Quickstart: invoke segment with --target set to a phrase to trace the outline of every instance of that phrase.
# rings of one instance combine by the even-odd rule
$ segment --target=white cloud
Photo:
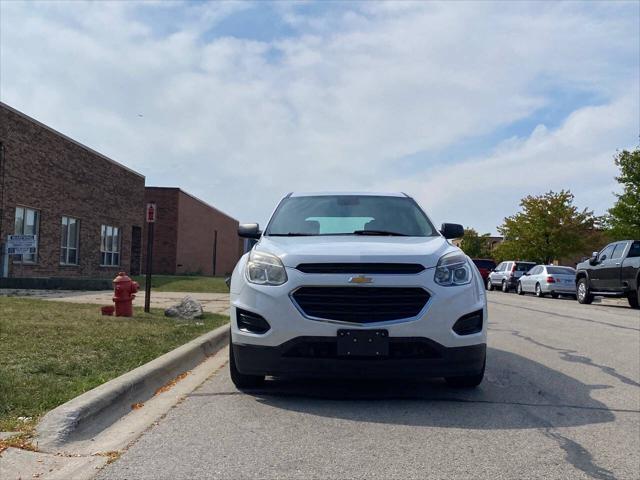
[[[155,7],[132,8],[130,3],[32,5],[2,2],[1,93],[2,100],[147,175],[148,184],[178,185],[243,220],[264,219],[280,196],[290,190],[397,189],[414,193],[437,218],[459,220],[489,231],[512,211],[523,194],[568,186],[578,195],[577,203],[602,211],[610,203],[614,172],[611,157],[616,148],[633,146],[638,140],[638,41],[637,10],[613,6],[568,4],[447,3],[363,4],[358,11],[333,10],[311,18],[287,6],[281,13],[302,34],[265,43],[239,38],[211,38],[203,34],[239,9],[249,9],[249,3],[209,3],[184,6],[175,20],[149,21]],[[575,105],[575,111],[559,128],[541,126],[527,136],[496,144],[490,155],[473,155],[453,165],[425,162],[409,172],[400,173],[398,159],[416,152],[443,152],[470,138],[487,135],[554,104],[558,89],[587,93],[601,99],[601,106]]]
[[[397,188],[409,188],[424,205],[431,205],[435,220],[456,221],[469,225],[488,225],[487,231],[495,231],[490,227],[518,210],[518,200],[529,194],[541,194],[550,190],[570,189],[576,196],[575,204],[581,208],[595,208],[597,214],[603,214],[606,207],[613,203],[616,183],[613,177],[612,158],[615,149],[626,142],[628,125],[637,125],[639,107],[637,97],[627,95],[608,105],[582,108],[572,113],[560,127],[551,131],[539,124],[528,138],[507,140],[486,157],[474,157],[456,165],[437,167],[415,177],[409,182],[404,179],[395,180],[392,185]]]

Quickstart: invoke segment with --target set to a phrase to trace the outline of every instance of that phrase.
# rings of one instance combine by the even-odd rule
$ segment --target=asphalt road
[[[230,381],[225,367],[175,408],[99,475],[103,479],[296,478],[492,478],[555,478],[640,479],[640,312],[622,306],[580,305],[573,300],[540,299],[492,292],[490,298],[490,330],[487,372],[483,385],[472,391],[450,389],[440,380],[412,383],[366,382],[270,382],[266,389],[250,394],[239,393]]]

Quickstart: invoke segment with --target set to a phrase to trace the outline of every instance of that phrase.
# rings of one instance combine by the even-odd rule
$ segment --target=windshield
[[[388,235],[425,237],[439,235],[423,212],[411,198],[405,197],[350,195],[327,195],[321,196],[287,197],[280,203],[267,228],[265,235],[278,236],[354,235]]]

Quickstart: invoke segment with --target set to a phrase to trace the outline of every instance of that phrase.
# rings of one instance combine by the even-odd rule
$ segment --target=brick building
[[[237,234],[238,221],[195,197],[177,188],[153,187],[145,187],[145,203],[155,203],[157,208],[157,218],[154,229],[153,273],[164,274],[185,274],[224,275],[232,272],[243,250],[243,244]],[[145,245],[143,257],[146,257],[146,242],[147,234],[145,225],[144,237]]]
[[[137,274],[140,270],[145,177],[0,102],[0,243],[4,244],[8,234],[37,234],[37,253],[32,255],[10,256],[4,264],[9,277],[99,278],[112,279],[120,269]]]

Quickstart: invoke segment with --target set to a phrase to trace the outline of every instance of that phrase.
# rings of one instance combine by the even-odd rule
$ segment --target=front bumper
[[[445,347],[426,338],[390,338],[390,346],[391,354],[387,357],[360,358],[340,357],[336,356],[336,337],[296,337],[277,347],[232,344],[236,365],[240,373],[255,375],[356,378],[369,377],[417,378],[434,377],[454,377],[480,374],[484,366],[486,354],[486,343],[461,347]]]
[[[240,373],[247,374],[280,376],[285,375],[344,377],[377,376],[440,377],[473,375],[481,372],[485,358],[488,320],[485,287],[479,272],[475,271],[473,281],[464,286],[444,287],[434,283],[434,268],[429,268],[418,274],[404,275],[372,275],[374,287],[421,287],[430,294],[430,298],[419,314],[411,318],[358,324],[349,322],[311,318],[298,308],[291,297],[291,293],[303,286],[348,286],[351,275],[337,274],[308,274],[287,267],[288,282],[280,286],[264,286],[247,283],[244,273],[244,257],[235,268],[231,284],[231,339],[237,367]],[[390,347],[389,355],[384,357],[338,357],[336,351],[338,329],[383,329],[388,332]],[[259,315],[267,321],[270,327],[265,333],[253,333],[238,327],[237,310],[241,310]],[[452,328],[461,317],[482,310],[483,323],[481,331],[459,336]],[[351,288],[368,288],[355,286]]]
[[[231,290],[231,318],[232,338],[233,344],[277,347],[294,338],[307,336],[320,337],[336,337],[339,328],[370,329],[386,329],[390,337],[427,338],[445,347],[460,347],[486,343],[487,308],[485,288],[479,274],[474,275],[472,282],[464,286],[448,287],[437,286],[433,279],[434,271],[431,267],[418,275],[375,275],[373,285],[383,287],[423,287],[430,295],[430,299],[417,317],[390,321],[361,324],[313,319],[306,316],[298,309],[289,294],[302,286],[332,286],[347,285],[351,275],[327,274],[305,274],[295,269],[287,268],[288,282],[280,286],[264,286],[247,283],[243,273],[244,262],[240,261],[234,272]],[[271,328],[264,334],[251,333],[239,329],[236,316],[238,309],[258,314],[268,322]],[[483,310],[484,325],[481,332],[468,335],[457,335],[451,328],[460,317],[479,310]]]

